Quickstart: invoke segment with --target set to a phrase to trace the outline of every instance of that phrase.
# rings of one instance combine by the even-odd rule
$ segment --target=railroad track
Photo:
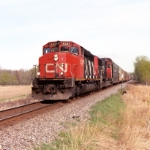
[[[15,108],[9,109],[4,111],[0,111],[0,129],[4,128],[8,126],[12,126],[17,123],[23,121],[36,117],[36,116],[51,110],[53,110],[63,106],[66,105],[66,102],[71,102],[82,99],[84,96],[86,99],[86,95],[88,98],[89,93],[87,94],[87,93],[74,98],[70,101],[44,101],[30,104]],[[108,88],[106,89],[115,87],[116,85],[112,87],[113,86],[106,87]],[[92,92],[89,94],[93,94],[96,92]],[[99,93],[102,89],[98,91]]]
[[[67,101],[44,101],[46,102],[41,101],[39,102],[33,103],[24,105],[19,107],[12,108],[7,110],[0,111],[0,124],[3,121],[11,119],[25,114],[40,110],[41,109],[43,109],[52,105],[62,102],[63,103]],[[90,95],[88,94],[90,93],[85,93],[77,97],[80,98],[86,96]],[[91,94],[94,92],[90,92]],[[75,99],[77,98],[76,96]],[[109,88],[108,86],[107,88]]]
[[[34,103],[25,105],[19,107],[13,108],[6,110],[0,112],[0,122],[8,119],[13,118],[17,116],[19,116],[23,114],[31,112],[36,110],[43,109],[41,108],[46,107],[45,105],[40,102],[36,102],[38,103]]]
[[[49,102],[42,101],[44,102],[39,102],[26,105],[20,107],[14,108],[8,110],[0,111],[0,130],[9,126],[12,126],[18,123],[26,120],[31,119],[41,114],[47,112],[45,111],[53,110],[55,108],[60,107],[64,105],[62,102],[51,102],[47,101]]]

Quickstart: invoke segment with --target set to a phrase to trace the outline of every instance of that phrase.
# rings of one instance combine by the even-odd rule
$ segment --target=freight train
[[[57,41],[53,42],[49,42],[43,46],[42,55],[39,59],[39,65],[35,66],[36,74],[33,80],[32,92],[32,96],[34,99],[47,100],[67,100],[74,97],[87,92],[98,90],[105,87],[122,82],[128,81],[130,78],[130,74],[125,71],[115,63],[113,61],[111,58],[100,58],[94,55],[89,51],[80,45],[74,42],[70,41]]]

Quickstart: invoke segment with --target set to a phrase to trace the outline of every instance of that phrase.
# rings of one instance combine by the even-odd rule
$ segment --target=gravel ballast
[[[31,119],[24,122],[21,122],[13,126],[9,126],[8,128],[4,128],[3,130],[0,130],[0,150],[5,150],[3,149],[10,150],[31,150],[37,145],[41,145],[42,143],[46,143],[50,142],[56,138],[58,133],[62,130],[65,130],[65,126],[63,126],[63,123],[67,122],[71,122],[75,120],[73,116],[77,116],[79,117],[81,121],[85,121],[88,117],[88,112],[89,108],[97,102],[104,99],[112,94],[114,94],[118,92],[118,91],[121,87],[121,85],[117,85],[117,86],[109,88],[85,97],[81,98],[81,100],[73,103],[70,103],[56,110],[51,111],[45,114],[43,114]],[[123,83],[122,88],[126,87],[126,83]]]

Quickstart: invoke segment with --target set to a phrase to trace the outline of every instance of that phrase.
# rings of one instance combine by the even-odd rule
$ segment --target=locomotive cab
[[[81,50],[80,46],[75,43],[71,42],[61,42],[57,41],[59,42],[50,42],[43,46],[43,56],[39,58],[39,74],[40,74],[39,78],[75,78],[73,77],[79,78],[83,77],[83,58],[83,54],[81,51]],[[80,62],[80,64],[77,63]]]

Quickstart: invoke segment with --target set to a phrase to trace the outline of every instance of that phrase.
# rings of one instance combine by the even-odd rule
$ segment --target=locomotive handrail
[[[73,66],[70,64],[66,63],[69,65],[70,65],[70,73],[73,78],[74,76],[71,70],[73,69],[71,67]]]
[[[33,65],[33,68],[31,76],[31,80],[32,80],[37,77],[37,68],[38,66],[37,65]]]
[[[69,64],[70,66],[71,70],[70,68],[70,73],[72,76],[73,79],[74,77],[74,76],[72,72],[73,69],[71,67],[74,66],[72,65],[77,66],[76,64],[71,64],[73,65]],[[74,71],[76,69],[75,67]]]

